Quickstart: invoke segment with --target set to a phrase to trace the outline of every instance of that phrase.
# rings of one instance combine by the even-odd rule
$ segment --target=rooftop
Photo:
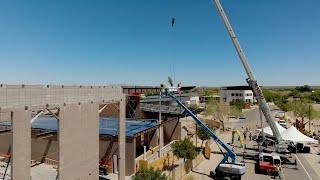
[[[129,118],[127,119],[126,120],[126,135],[127,137],[131,137],[140,132],[156,126],[158,125],[157,120],[151,119],[137,119]],[[100,135],[109,135],[116,136],[119,123],[117,122],[119,122],[117,118],[100,118],[99,123],[99,131]],[[57,121],[54,117],[48,116],[39,116],[32,124],[32,128],[49,130],[53,131],[57,131],[58,127]],[[0,122],[0,125],[5,126],[11,126],[11,122],[7,121],[5,122]]]
[[[153,96],[148,96],[144,99],[139,102],[143,103],[148,103],[155,102],[159,102],[159,95],[151,95]],[[184,93],[180,95],[179,94],[175,94],[175,95],[178,99],[180,96],[183,97],[190,97],[199,96],[195,93]],[[173,99],[169,97],[161,97],[161,101],[173,101]]]
[[[228,90],[252,90],[252,87],[250,86],[230,86],[228,87],[224,87],[221,89]]]

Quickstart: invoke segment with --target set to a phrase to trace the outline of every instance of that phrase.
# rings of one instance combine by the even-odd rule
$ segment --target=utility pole
[[[120,100],[120,105],[119,124],[119,131],[118,135],[119,151],[119,170],[118,179],[121,180],[125,180],[125,172],[126,168],[125,163],[126,162],[125,158],[126,152],[125,154],[126,137],[125,133],[126,107],[126,96],[127,95],[123,94]]]
[[[309,103],[309,131],[311,134],[310,128],[311,114],[311,105]]]
[[[259,144],[259,152],[263,152],[262,147],[262,142],[263,142],[265,138],[264,134],[263,125],[262,118],[262,114],[260,104],[259,106],[259,111],[260,119],[262,134],[262,139],[260,143]]]
[[[260,106],[259,107],[260,121],[261,124],[262,136],[263,141],[265,137],[264,138],[264,134],[263,125],[262,114]]]
[[[162,133],[163,129],[161,124],[162,120],[161,107],[162,103],[161,102],[161,95],[162,95],[160,91],[159,98],[159,159],[161,156],[161,149],[163,145],[162,140]]]
[[[197,146],[197,132],[198,126],[196,122],[196,124],[196,148]],[[197,118],[197,108],[196,110],[196,114],[195,114]]]

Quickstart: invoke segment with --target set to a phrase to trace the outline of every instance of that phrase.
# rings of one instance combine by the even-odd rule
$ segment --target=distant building
[[[220,94],[220,101],[223,102],[230,102],[234,100],[242,100],[246,102],[253,102],[254,100],[253,92],[251,87],[249,86],[232,86],[230,87],[225,87],[221,89]]]

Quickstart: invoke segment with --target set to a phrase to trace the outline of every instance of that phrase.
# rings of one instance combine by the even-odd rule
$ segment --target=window
[[[234,96],[234,93],[232,93],[231,96]]]
[[[239,94],[240,97],[242,97],[242,94]]]
[[[237,96],[238,96],[238,93],[234,94]]]

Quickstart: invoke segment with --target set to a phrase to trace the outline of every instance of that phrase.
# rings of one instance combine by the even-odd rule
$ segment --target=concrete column
[[[143,147],[141,141],[141,136],[140,135],[136,137],[135,138],[135,146],[136,152],[135,156],[137,157],[141,155],[142,153],[142,149]]]
[[[20,108],[13,111],[11,116],[12,130],[12,141],[11,156],[12,154],[11,163],[11,176],[13,180],[31,179],[30,178],[31,172],[30,168],[31,164],[31,124],[30,122],[31,116],[30,112],[27,107],[23,108]]]
[[[150,142],[150,147],[154,148],[155,147],[158,145],[158,136],[159,132],[158,134],[159,129],[156,129],[155,131],[150,134],[150,139],[151,137]]]
[[[162,125],[160,125],[159,130],[159,148],[162,148],[164,145],[164,130]],[[160,152],[160,149],[159,150]]]
[[[151,132],[147,132],[145,133],[144,134],[144,146],[146,146],[147,151],[149,148],[150,141],[149,137],[149,133]]]
[[[59,117],[59,129],[58,133],[59,137],[59,163],[58,172],[60,180],[74,180],[97,180],[99,177],[98,167],[99,163],[99,107],[97,103],[81,103],[75,104],[65,105],[60,108]]]
[[[125,149],[126,139],[125,129],[126,103],[126,98],[127,98],[125,94],[123,94],[121,99],[120,101],[120,105],[119,124],[119,132],[118,136],[119,148],[119,172],[118,179],[121,180],[125,180],[125,172],[126,168],[125,161],[126,160],[125,157],[126,153]]]

